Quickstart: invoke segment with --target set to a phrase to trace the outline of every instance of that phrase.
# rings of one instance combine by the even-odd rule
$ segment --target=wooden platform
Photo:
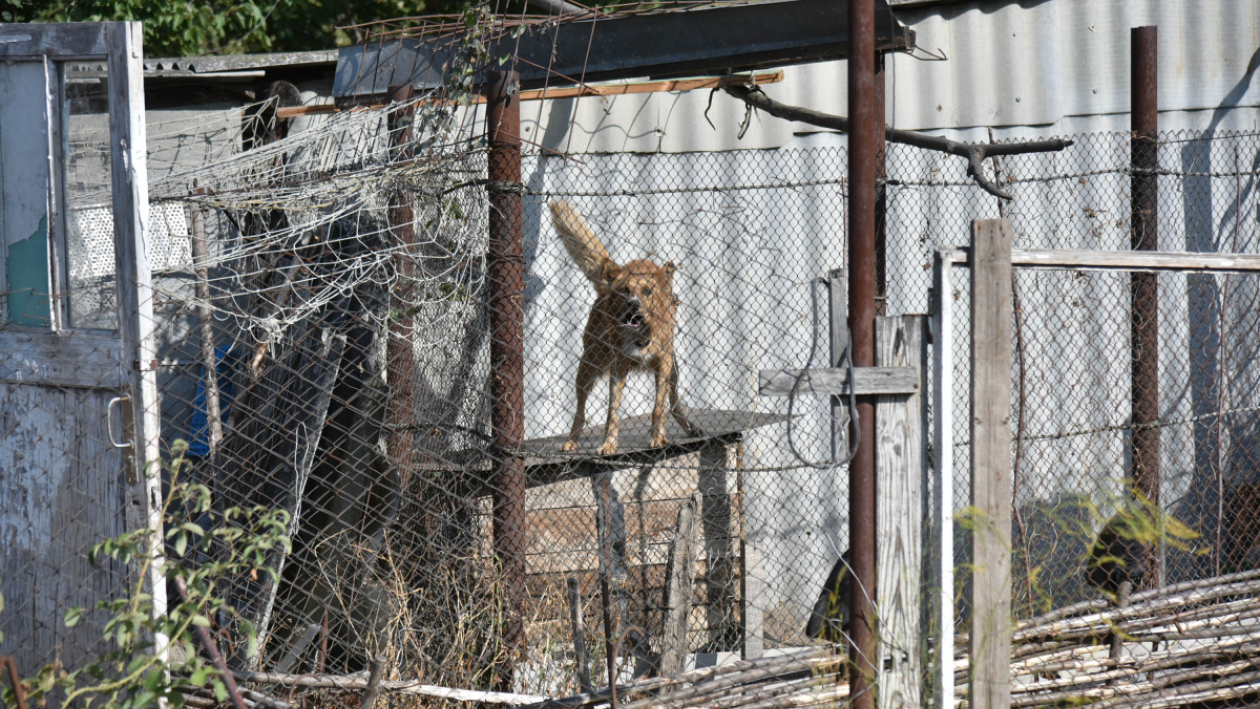
[[[603,442],[603,410],[598,412],[599,423],[585,428],[579,438],[577,452],[564,452],[560,448],[568,436],[560,435],[526,440],[522,446],[528,486],[534,487],[619,469],[647,466],[669,459],[698,452],[712,446],[723,446],[738,442],[747,431],[784,422],[788,418],[781,414],[715,409],[690,409],[688,418],[704,432],[702,436],[688,437],[672,418],[666,421],[667,446],[658,449],[649,445],[651,414],[626,417],[621,420],[618,452],[605,457],[595,452]],[[431,470],[491,470],[493,457],[488,450],[469,450],[448,454],[420,463],[418,467]]]
[[[694,453],[714,445],[727,445],[738,442],[746,431],[787,421],[786,415],[743,411],[707,409],[693,409],[689,411],[689,419],[703,431],[701,436],[689,437],[672,418],[667,419],[666,430],[668,445],[660,449],[649,446],[651,415],[647,414],[621,419],[618,452],[604,457],[595,452],[603,443],[604,431],[602,411],[600,424],[586,427],[579,438],[577,452],[563,452],[560,448],[568,436],[561,435],[525,441],[527,484],[532,487],[611,470],[645,466],[672,458]]]

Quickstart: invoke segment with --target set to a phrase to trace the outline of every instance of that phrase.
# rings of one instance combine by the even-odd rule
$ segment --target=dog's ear
[[[674,263],[671,261],[663,265],[658,271],[657,277],[658,281],[667,291],[672,289],[672,281],[676,268]]]

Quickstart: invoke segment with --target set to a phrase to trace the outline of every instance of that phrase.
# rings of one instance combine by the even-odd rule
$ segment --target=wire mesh
[[[623,679],[659,664],[680,511],[697,495],[699,515],[686,651],[724,658],[741,652],[756,615],[765,647],[782,651],[815,642],[804,631],[830,571],[847,546],[847,470],[832,460],[832,407],[825,397],[797,397],[789,421],[787,400],[758,395],[758,371],[823,366],[830,339],[826,295],[817,280],[846,259],[845,150],[835,147],[673,154],[526,154],[522,166],[524,438],[520,451],[495,447],[491,427],[492,349],[487,158],[474,122],[429,95],[390,106],[286,123],[260,105],[177,120],[154,129],[150,157],[156,330],[163,441],[189,440],[195,480],[210,486],[217,502],[207,526],[233,505],[286,509],[291,547],[263,560],[279,574],[230,579],[225,592],[261,634],[257,658],[227,646],[239,665],[290,672],[359,673],[380,653],[401,676],[441,685],[491,689],[512,649],[501,642],[512,597],[521,596],[528,651],[516,661],[515,690],[551,695],[577,692],[566,581],[575,577],[594,665],[604,657],[599,572],[612,579],[611,610],[622,630]],[[1089,550],[1104,523],[1127,504],[1131,422],[1130,274],[1062,271],[1019,271],[1015,281],[1013,610],[1018,621],[1102,595],[1087,582]],[[1163,541],[1157,563],[1135,591],[1253,568],[1260,546],[1255,511],[1254,276],[1176,272],[1158,276],[1160,509],[1200,535]],[[932,251],[965,242],[972,219],[1007,216],[1021,248],[1128,249],[1130,233],[1129,134],[1080,135],[1065,152],[1003,158],[994,176],[1016,199],[1005,207],[973,185],[957,158],[894,145],[887,152],[885,313],[927,312]],[[574,453],[567,450],[590,310],[616,288],[584,276],[553,227],[549,205],[559,200],[579,211],[622,271],[635,261],[671,296],[662,307],[641,292],[636,309],[674,309],[672,345],[678,393],[697,434],[666,416],[663,448],[650,421],[662,388],[650,366],[628,375],[617,455],[600,455],[610,394],[595,385]],[[1257,253],[1255,176],[1260,134],[1162,135],[1159,228],[1161,250]],[[63,403],[29,409],[74,412],[77,429],[48,418],[6,417],[0,450],[15,461],[40,448],[49,480],[65,468],[83,505],[122,506],[120,454],[108,452],[104,394],[53,387]],[[27,490],[28,510],[4,522],[11,534],[73,546],[65,566],[45,569],[36,557],[5,556],[4,648],[42,648],[58,618],[14,591],[32,579],[61,584],[95,573],[102,598],[116,591],[121,570],[86,570],[86,549],[118,525],[52,515],[42,494]],[[70,212],[71,326],[108,328],[112,283],[110,223],[92,211],[108,200],[85,188]],[[507,455],[525,460],[525,588],[505,588],[496,556],[493,469]],[[961,273],[956,292],[956,510],[967,507],[967,280]],[[79,175],[98,154],[85,138],[71,153]],[[620,328],[645,329],[623,305],[606,306]],[[956,558],[967,563],[968,529],[958,527]],[[8,403],[27,396],[5,384]],[[639,312],[650,329],[659,313]]]

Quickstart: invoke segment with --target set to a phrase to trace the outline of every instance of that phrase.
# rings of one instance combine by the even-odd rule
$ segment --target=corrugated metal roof
[[[943,51],[948,61],[924,61],[904,55],[890,56],[888,119],[896,127],[925,130],[949,128],[1039,126],[1038,134],[1074,132],[1092,122],[1075,118],[1118,114],[1127,117],[1129,101],[1129,28],[1153,24],[1160,26],[1160,106],[1164,112],[1199,112],[1177,119],[1180,127],[1207,128],[1214,119],[1254,125],[1260,104],[1260,88],[1254,78],[1260,59],[1260,4],[1250,0],[1052,0],[1040,3],[972,1],[898,9],[897,20],[915,30],[920,48]],[[526,137],[551,149],[584,152],[672,152],[778,147],[793,142],[795,133],[816,129],[765,116],[754,116],[743,140],[736,139],[745,114],[743,104],[721,93],[710,98],[709,91],[688,93],[589,98],[525,104]],[[846,64],[841,61],[788,68],[784,82],[764,88],[768,95],[783,102],[841,114],[846,113]],[[1245,119],[1216,109],[1230,106],[1247,108]]]

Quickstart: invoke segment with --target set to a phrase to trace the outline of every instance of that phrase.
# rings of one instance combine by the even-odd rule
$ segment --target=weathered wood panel
[[[122,346],[117,337],[69,331],[59,333],[34,331],[0,330],[0,381],[37,385],[118,389],[123,383],[122,355]]]
[[[973,709],[1006,709],[1010,704],[1010,607],[1011,593],[1010,550],[1012,470],[1011,465],[1011,327],[1013,310],[1011,253],[1012,235],[1010,220],[978,220],[973,223],[971,269],[972,360],[971,365],[971,434],[972,446],[971,499],[974,512],[972,539],[973,552],[970,704]]]
[[[65,612],[72,606],[92,607],[98,600],[122,596],[128,589],[126,570],[106,561],[92,567],[86,557],[93,544],[124,532],[124,453],[109,444],[104,412],[111,392],[83,389],[55,389],[0,382],[0,591],[6,600],[0,623],[4,636],[0,654],[14,654],[23,674],[31,674],[58,656],[67,667],[75,667],[91,649],[99,646],[104,619],[98,612],[88,613],[78,626],[67,630],[61,622]]]
[[[877,547],[877,584],[876,601],[879,617],[880,661],[877,665],[879,691],[877,697],[880,709],[896,709],[921,706],[921,644],[922,532],[924,521],[921,516],[925,459],[925,443],[923,425],[923,397],[917,394],[879,397],[876,404]],[[876,319],[876,365],[910,367],[922,374],[926,359],[925,316],[907,316]]]
[[[10,60],[19,59],[39,59],[46,55],[52,55],[60,59],[102,58],[108,53],[108,45],[98,23],[58,23],[54,24],[10,24],[0,28],[0,57]]]

